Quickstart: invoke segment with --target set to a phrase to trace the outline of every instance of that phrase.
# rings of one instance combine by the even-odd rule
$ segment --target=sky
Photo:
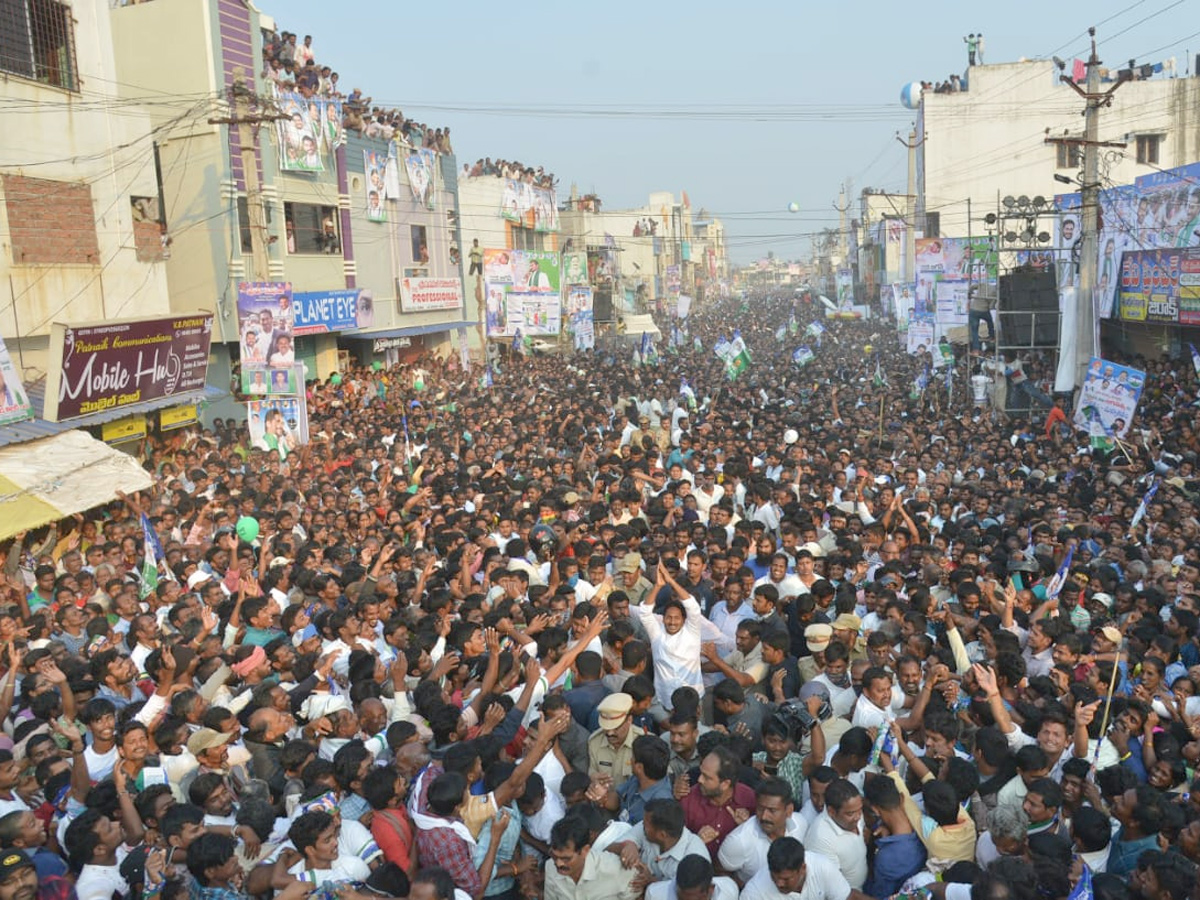
[[[345,93],[353,87],[431,127],[448,126],[459,165],[487,156],[543,166],[559,178],[560,200],[577,184],[581,193],[596,192],[610,210],[643,205],[652,190],[687,191],[694,211],[703,207],[725,221],[729,257],[745,264],[770,252],[787,259],[808,258],[811,235],[838,225],[838,186],[851,178],[855,195],[864,187],[905,192],[908,154],[894,136],[908,133],[914,116],[899,103],[900,90],[910,80],[940,81],[966,68],[965,34],[980,31],[985,37],[985,62],[1087,55],[1087,26],[1097,25],[1101,61],[1113,68],[1131,58],[1150,63],[1175,55],[1181,75],[1200,47],[1200,0],[1101,0],[1083,5],[1025,0],[972,8],[939,0],[919,5],[891,0],[692,2],[547,3],[533,0],[497,5],[468,0],[452,4],[345,0],[256,0],[280,29],[313,35],[317,61],[337,70]]]

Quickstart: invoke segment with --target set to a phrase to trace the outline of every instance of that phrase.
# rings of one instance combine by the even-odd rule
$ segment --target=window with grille
[[[513,225],[511,229],[512,239],[512,249],[532,251],[545,251],[545,234],[526,227]]]
[[[1137,163],[1155,165],[1159,163],[1160,135],[1138,135],[1136,141],[1136,157]]]
[[[334,207],[299,203],[284,203],[285,226],[287,234],[287,247],[289,254],[335,254],[341,252],[340,238],[337,225],[337,211]]]
[[[1057,145],[1057,168],[1062,169],[1079,169],[1082,165],[1082,153],[1080,145],[1076,143],[1066,142],[1059,142]]]
[[[52,0],[0,0],[0,71],[71,91],[79,89],[73,36],[73,17],[70,5]]]

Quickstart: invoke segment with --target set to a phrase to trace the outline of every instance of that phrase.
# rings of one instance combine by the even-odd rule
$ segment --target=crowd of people
[[[898,896],[957,900],[1166,900],[1193,896],[1200,853],[1200,792],[1191,782],[1200,753],[1199,526],[1196,515],[1197,377],[1181,360],[1152,360],[1133,441],[1107,453],[1043,436],[1038,423],[974,407],[967,392],[920,380],[920,362],[899,350],[886,321],[830,321],[811,362],[793,366],[787,333],[818,315],[807,303],[768,296],[693,306],[685,342],[635,366],[625,350],[508,360],[488,377],[429,356],[387,369],[355,368],[309,386],[310,443],[259,450],[233,421],[152,441],[144,459],[156,486],[3,545],[0,630],[0,895],[4,900],[281,897],[544,898],[548,900],[857,900]],[[751,361],[735,380],[711,349],[736,321]]]
[[[373,105],[373,97],[365,96],[359,88],[353,88],[348,95],[342,91],[339,73],[316,61],[312,35],[306,35],[301,39],[295,32],[263,30],[262,77],[281,91],[296,92],[305,100],[316,98],[342,101],[343,127],[366,137],[398,141],[411,148],[427,148],[442,154],[453,153],[449,127],[431,128],[425,124],[404,116],[402,110]]]
[[[494,161],[489,157],[478,160],[473,166],[466,163],[463,164],[462,177],[493,177],[519,180],[538,187],[553,189],[557,186],[557,180],[553,174],[548,172],[541,166],[535,167],[527,166],[520,162],[498,159]]]

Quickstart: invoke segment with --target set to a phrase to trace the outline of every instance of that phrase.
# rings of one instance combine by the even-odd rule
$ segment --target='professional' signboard
[[[62,421],[112,409],[123,409],[143,402],[192,393],[204,389],[212,333],[213,313],[199,312],[170,317],[72,325],[57,323],[52,325],[44,418],[50,421]]]

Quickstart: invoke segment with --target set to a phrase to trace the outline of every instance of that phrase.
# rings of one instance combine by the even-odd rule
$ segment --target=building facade
[[[410,159],[409,147],[344,129],[341,102],[280,92],[263,76],[262,47],[276,23],[245,0],[177,0],[113,8],[110,15],[122,98],[147,107],[161,133],[160,151],[166,230],[173,249],[167,268],[171,308],[210,308],[217,313],[209,381],[230,377],[238,360],[238,285],[243,282],[287,282],[318,309],[324,295],[355,293],[359,312],[353,326],[296,337],[295,353],[310,378],[325,378],[353,361],[366,362],[405,347],[448,351],[453,333],[469,327],[462,301],[462,270],[459,254],[457,181],[453,156],[429,152]],[[153,101],[159,95],[210,98],[205,115],[173,122]],[[443,287],[440,302],[426,303],[428,278]],[[240,411],[231,405],[217,413],[232,416]],[[253,227],[258,206],[264,227]]]

